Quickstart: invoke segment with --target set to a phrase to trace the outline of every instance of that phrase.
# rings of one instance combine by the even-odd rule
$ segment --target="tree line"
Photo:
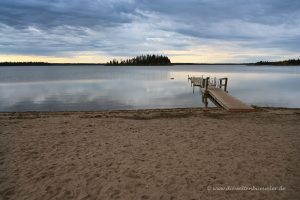
[[[273,62],[265,61],[260,61],[254,64],[257,65],[300,65],[300,59],[288,59],[290,60],[278,61]]]
[[[147,54],[149,55],[143,55],[134,57],[134,58],[123,60],[122,59],[119,61],[116,59],[110,60],[112,61],[107,62],[107,65],[170,65],[171,63],[170,59],[166,56],[160,55],[151,55]]]
[[[51,65],[50,63],[44,62],[0,62],[0,66],[34,66],[47,65]]]

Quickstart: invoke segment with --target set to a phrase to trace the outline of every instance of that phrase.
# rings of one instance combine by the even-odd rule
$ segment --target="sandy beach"
[[[261,108],[253,112],[245,113],[232,113],[217,109],[179,109],[91,112],[39,112],[17,113],[0,113],[0,199],[83,199],[151,199],[155,200],[188,199],[221,199],[225,200],[238,199],[281,199],[300,199],[300,109],[283,109]]]

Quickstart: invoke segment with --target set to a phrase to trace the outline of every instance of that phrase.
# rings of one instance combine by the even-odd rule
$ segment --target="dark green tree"
[[[166,56],[160,55],[148,55],[150,54],[146,55],[137,56],[133,58],[119,61],[115,59],[112,59],[114,60],[108,62],[107,65],[170,65],[171,63],[170,59]]]

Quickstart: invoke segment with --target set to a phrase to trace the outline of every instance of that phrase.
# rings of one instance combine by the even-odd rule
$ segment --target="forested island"
[[[273,62],[265,61],[260,61],[254,64],[255,65],[300,65],[300,59],[288,59],[290,60],[278,61]]]
[[[106,66],[107,65],[145,65],[171,65],[171,61],[170,60],[167,56],[159,55],[140,55],[142,56],[138,56],[131,59],[122,60],[118,61],[117,59],[113,59],[112,61],[107,62]]]

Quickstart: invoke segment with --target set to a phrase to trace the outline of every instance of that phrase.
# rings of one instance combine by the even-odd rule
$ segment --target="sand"
[[[51,112],[15,113],[0,113],[0,199],[121,199],[177,199],[181,200],[188,199],[264,199],[300,199],[300,109],[277,109],[265,108],[248,113],[232,113],[216,109],[179,109],[97,112]]]

